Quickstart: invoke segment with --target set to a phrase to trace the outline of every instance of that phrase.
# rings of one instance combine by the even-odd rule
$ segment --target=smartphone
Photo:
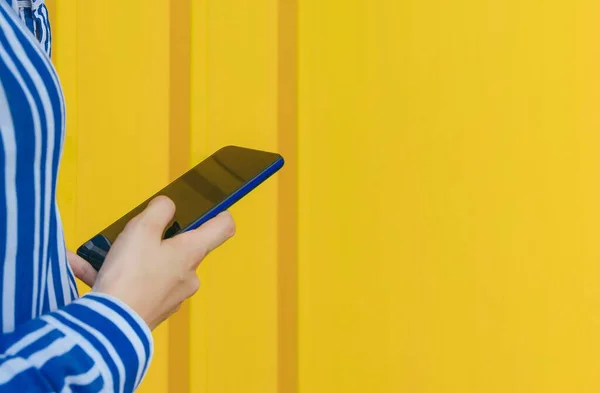
[[[96,270],[100,269],[111,246],[130,220],[143,211],[151,199],[160,195],[168,196],[176,205],[175,217],[167,227],[163,235],[164,240],[180,233],[193,230],[230,207],[283,167],[284,159],[279,154],[261,151],[235,146],[228,146],[219,150],[145,201],[78,248],[77,254],[91,264]]]

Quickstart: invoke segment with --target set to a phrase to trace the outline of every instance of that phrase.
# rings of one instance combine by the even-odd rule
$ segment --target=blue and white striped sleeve
[[[150,330],[144,321],[132,310],[118,299],[102,294],[90,293],[59,310],[18,326],[14,332],[0,336],[0,392],[96,392],[103,391],[125,393],[133,392],[143,379],[153,354],[153,342]]]

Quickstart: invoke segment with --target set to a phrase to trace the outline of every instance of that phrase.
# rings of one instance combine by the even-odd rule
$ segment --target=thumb
[[[140,224],[149,229],[153,233],[159,233],[161,236],[165,228],[173,218],[175,213],[175,205],[172,200],[165,196],[158,196],[150,201],[145,210],[137,217],[135,219]]]

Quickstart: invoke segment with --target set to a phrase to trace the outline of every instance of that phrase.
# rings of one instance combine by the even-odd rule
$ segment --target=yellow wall
[[[298,41],[294,34],[292,2],[284,0],[192,0],[190,6],[190,141],[188,166],[227,143],[286,150],[292,165],[231,210],[238,220],[238,236],[201,266],[202,289],[189,305],[189,330],[172,323],[156,331],[156,359],[141,392],[175,391],[169,373],[169,343],[180,330],[189,335],[189,385],[192,392],[320,393],[341,392],[478,392],[596,392],[600,387],[596,372],[600,361],[600,214],[600,162],[598,48],[600,6],[591,1],[482,1],[298,0]],[[71,249],[169,180],[174,159],[171,103],[179,90],[172,78],[174,45],[169,36],[174,18],[170,2],[125,3],[121,1],[71,2],[54,0],[55,61],[64,84],[68,107],[68,134],[62,169],[60,202]],[[297,362],[299,381],[286,384],[280,380]],[[297,256],[287,254],[277,245],[296,246]],[[297,200],[285,192],[298,185]],[[298,63],[285,62],[297,52]],[[293,85],[297,71],[298,96]]]
[[[192,300],[191,315],[191,391],[203,393],[223,392],[274,393],[276,388],[277,298],[277,180],[270,180],[230,210],[236,217],[238,230],[235,240],[225,246],[201,267],[202,291]],[[277,149],[277,92],[276,88],[277,76],[277,26],[275,2],[270,0],[222,0],[192,2],[192,123],[191,152],[192,162],[197,162],[220,147],[229,144],[245,145],[272,151]]]
[[[499,392],[594,392],[599,390],[600,340],[600,183],[599,84],[599,4],[587,1],[458,1],[300,0],[300,127],[299,131],[300,197],[300,388],[305,393],[336,392]]]

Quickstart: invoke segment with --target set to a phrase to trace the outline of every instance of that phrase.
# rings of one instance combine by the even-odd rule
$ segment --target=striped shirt
[[[51,38],[47,10],[42,0],[26,1],[0,0],[0,311],[2,318],[0,341],[0,392],[133,392],[146,373],[153,349],[152,336],[146,323],[124,303],[107,295],[92,293],[79,299],[74,278],[67,261],[63,231],[56,199],[57,174],[64,139],[65,117],[64,101],[58,77],[49,59]]]

